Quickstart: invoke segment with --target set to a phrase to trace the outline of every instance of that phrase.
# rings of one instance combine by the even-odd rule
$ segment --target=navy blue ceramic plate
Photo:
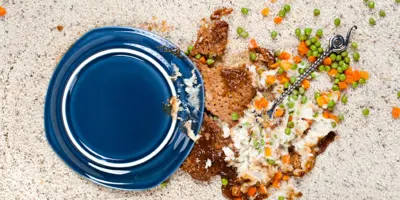
[[[116,27],[94,29],[87,33],[72,46],[60,61],[53,75],[48,89],[45,106],[45,128],[48,141],[54,150],[68,166],[84,177],[99,184],[118,189],[133,190],[147,189],[157,186],[178,169],[193,147],[193,143],[187,135],[189,126],[196,134],[199,130],[201,125],[204,107],[204,92],[202,79],[194,64],[174,45],[165,39],[152,33],[140,29]],[[178,117],[171,117],[169,103],[170,97],[177,97],[181,103]],[[179,78],[170,78],[180,73]]]

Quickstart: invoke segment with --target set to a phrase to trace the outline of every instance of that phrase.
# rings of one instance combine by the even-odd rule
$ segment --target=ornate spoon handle
[[[273,105],[271,109],[267,112],[267,114],[271,119],[276,107],[281,104],[284,99],[289,95],[292,94],[293,90],[299,87],[303,80],[307,78],[310,74],[316,70],[318,66],[322,63],[324,59],[330,55],[330,53],[334,52],[335,53],[339,53],[346,50],[348,46],[350,38],[350,35],[353,29],[357,29],[357,27],[353,26],[348,32],[346,36],[346,40],[343,36],[339,35],[335,35],[331,37],[329,41],[329,45],[324,53],[307,69],[305,73],[302,74],[298,77],[296,82],[292,85],[279,97],[275,100]]]

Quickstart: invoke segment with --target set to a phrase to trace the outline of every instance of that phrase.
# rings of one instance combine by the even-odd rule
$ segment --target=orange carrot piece
[[[283,180],[285,181],[289,180],[290,176],[288,175],[284,175],[282,179]]]
[[[302,86],[304,89],[308,89],[310,86],[310,82],[306,79],[302,81]]]
[[[353,75],[353,71],[351,67],[349,67],[345,72],[346,77],[348,75]]]
[[[291,64],[288,60],[282,60],[281,62],[281,66],[285,71],[289,70],[292,66],[292,62]]]
[[[329,119],[330,113],[328,111],[324,111],[323,113],[323,117],[327,119]]]
[[[304,41],[303,41],[299,43],[298,48],[298,53],[301,57],[302,56],[306,55],[309,50],[307,46]]]
[[[366,80],[370,79],[369,78],[369,73],[366,71],[360,71],[360,75],[362,79],[363,78]]]
[[[266,83],[269,85],[270,85],[274,84],[276,80],[275,76],[271,75],[267,75],[266,79]]]
[[[267,193],[267,189],[265,185],[264,184],[260,184],[258,188],[259,190],[259,194],[266,195]]]
[[[256,191],[256,187],[250,187],[247,192],[247,195],[250,196],[254,196],[255,195],[257,190]]]
[[[356,70],[354,71],[353,72],[353,80],[355,81],[359,81],[361,77],[360,71]]]
[[[274,18],[274,23],[276,24],[280,24],[282,22],[283,18],[278,16]]]
[[[262,9],[261,13],[264,17],[268,16],[268,15],[270,11],[270,9],[269,8],[265,8],[263,9]]]
[[[267,157],[272,155],[272,149],[269,147],[265,147],[264,151],[265,149],[265,156]]]
[[[0,17],[2,17],[6,15],[7,13],[7,11],[4,7],[0,6]]]
[[[255,103],[255,108],[261,110],[259,109],[267,108],[268,106],[268,100],[267,102],[266,98],[262,97],[262,98],[255,100],[254,105]]]
[[[285,51],[281,53],[278,58],[282,60],[286,60],[290,59],[291,55],[287,52],[285,52]]]
[[[199,60],[201,63],[206,64],[206,60],[204,56],[202,56]]]
[[[313,63],[314,62],[316,61],[316,57],[313,56],[309,56],[308,58],[309,62]]]
[[[346,83],[350,83],[350,84],[354,82],[354,79],[352,74],[350,74],[346,76],[346,80],[345,81]]]
[[[301,57],[296,55],[293,59],[293,60],[296,64],[300,63],[302,59],[301,58]]]
[[[285,111],[281,108],[278,108],[275,112],[275,116],[278,117],[279,117],[283,116],[284,112]]]
[[[324,65],[329,66],[332,64],[332,61],[330,57],[328,57],[324,59],[323,62]]]
[[[249,49],[254,49],[258,47],[258,45],[255,39],[253,37],[251,40],[250,38],[249,46],[248,44]]]
[[[328,75],[332,76],[333,77],[337,75],[338,73],[339,72],[335,69],[331,69],[328,73]]]
[[[340,90],[343,90],[347,88],[347,83],[345,82],[339,82],[338,85]]]
[[[393,107],[392,111],[392,115],[393,119],[399,119],[400,117],[400,107]]]
[[[272,182],[272,186],[275,188],[280,188],[280,180],[275,180]]]
[[[280,65],[280,63],[278,62],[275,63],[269,66],[269,68],[274,69],[278,68]]]
[[[285,76],[284,75],[280,81],[280,84],[286,84],[284,83],[289,82],[289,78],[288,78]]]
[[[320,106],[322,106],[328,103],[328,100],[326,96],[323,95],[317,98],[317,104]]]
[[[282,162],[285,164],[289,164],[290,160],[290,156],[287,154],[288,155],[283,155],[282,158]]]

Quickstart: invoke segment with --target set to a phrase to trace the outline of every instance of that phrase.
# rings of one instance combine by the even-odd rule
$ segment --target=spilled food
[[[273,54],[267,49],[259,46],[255,39],[249,39],[248,58],[234,65],[228,65],[222,62],[227,43],[229,24],[221,19],[223,15],[231,13],[232,9],[223,8],[214,12],[208,20],[200,27],[195,44],[189,47],[186,54],[190,56],[203,76],[206,98],[206,112],[200,135],[190,155],[182,166],[183,170],[187,172],[195,179],[202,181],[209,181],[213,176],[221,175],[222,191],[224,196],[230,199],[238,200],[243,199],[296,199],[302,195],[294,186],[294,177],[302,177],[314,167],[317,155],[325,151],[328,145],[334,141],[338,124],[343,120],[345,116],[335,114],[335,106],[340,103],[347,104],[347,97],[344,93],[350,90],[350,85],[354,89],[368,80],[368,72],[359,70],[354,67],[350,67],[350,58],[348,52],[337,54],[333,53],[325,59],[318,72],[313,73],[288,97],[276,109],[272,120],[267,116],[267,112],[272,106],[275,99],[296,82],[296,78],[305,72],[310,65],[324,52],[322,45],[319,40],[322,36],[322,30],[318,30],[313,38],[311,28],[305,28],[303,35],[300,29],[294,30],[300,41],[297,50],[298,55],[293,55],[287,52],[277,52]],[[312,81],[322,75],[330,77],[333,84],[332,88],[324,91],[316,91],[313,95],[309,94]]]

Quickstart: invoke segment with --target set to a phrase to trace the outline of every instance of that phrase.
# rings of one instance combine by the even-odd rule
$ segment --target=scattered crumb
[[[210,167],[211,167],[212,163],[210,159],[208,159],[207,158],[205,167],[206,169]]]
[[[165,20],[164,20],[160,22],[159,21],[151,22],[145,22],[140,24],[139,27],[143,29],[145,29],[149,31],[153,31],[162,32],[162,33],[171,31],[173,28],[173,26],[169,26]],[[153,20],[157,19],[156,18],[155,19],[153,15]]]
[[[56,28],[57,30],[61,32],[62,30],[63,32],[64,27],[62,25],[58,25]]]
[[[170,113],[173,119],[177,119],[177,117],[179,109],[180,103],[181,103],[179,99],[175,96],[174,96],[170,98],[169,102],[171,106],[171,113]]]
[[[191,127],[192,123],[192,120],[188,120],[184,125],[187,131],[187,134],[190,139],[192,139],[195,143],[200,137],[200,135],[195,135],[194,132]]]

